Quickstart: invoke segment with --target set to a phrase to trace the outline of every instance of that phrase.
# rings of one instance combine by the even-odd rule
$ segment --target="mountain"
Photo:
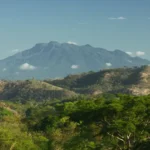
[[[97,72],[91,72],[78,75],[70,75],[66,77],[63,79],[51,80],[47,80],[46,82],[54,85],[57,86],[71,90],[77,93],[84,94],[96,95],[106,93],[121,93],[135,95],[146,95],[150,94],[150,66],[141,66],[143,67],[124,68],[110,69],[104,70]]]
[[[87,44],[87,45],[80,46],[72,44],[64,43],[60,43],[53,41],[47,43],[39,43],[30,49],[20,52],[14,55],[0,61],[0,79],[23,79],[34,78],[38,79],[53,78],[61,78],[66,76],[66,75],[86,72],[91,71],[98,71],[102,69],[111,68],[115,68],[127,66],[128,67],[145,65],[150,64],[150,61],[137,57],[132,57],[120,50],[109,51],[105,49],[93,47]]]

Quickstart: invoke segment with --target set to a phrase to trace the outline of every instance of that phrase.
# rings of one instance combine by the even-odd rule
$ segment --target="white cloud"
[[[136,56],[144,56],[145,54],[145,52],[141,51],[137,51],[136,54]]]
[[[107,19],[111,20],[115,20],[117,19],[113,17],[111,17]]]
[[[80,67],[77,65],[72,65],[71,68],[74,69],[78,69]]]
[[[13,52],[11,53],[17,53],[21,50],[17,49],[15,49],[11,51]]]
[[[122,17],[113,17],[107,18],[110,20],[123,20],[127,19],[127,18],[120,16]]]
[[[116,19],[121,20],[125,20],[127,18],[123,17],[119,17]]]
[[[142,51],[138,51],[134,52],[129,51],[125,53],[127,53],[127,54],[133,57],[138,56],[138,57],[146,55],[144,54],[146,53]]]
[[[107,63],[105,64],[107,67],[111,67],[113,65],[111,63]]]
[[[15,72],[16,75],[19,75],[19,72]]]
[[[22,64],[19,68],[21,69],[19,70],[35,70],[36,68],[36,67],[27,63]]]
[[[125,53],[131,56],[133,55],[133,53],[128,51],[128,52]]]
[[[69,41],[66,43],[76,45],[78,44],[75,42]]]
[[[3,68],[2,72],[3,70],[3,72],[7,71],[7,68]]]
[[[132,63],[132,60],[126,60],[130,63]]]

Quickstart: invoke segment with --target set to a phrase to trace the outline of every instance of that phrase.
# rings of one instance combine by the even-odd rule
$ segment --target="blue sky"
[[[92,46],[105,48],[109,50],[119,49],[130,52],[134,53],[141,55],[145,58],[150,59],[150,14],[150,0],[0,0],[0,59],[1,59],[13,54],[19,50],[24,50],[30,48],[37,43],[42,42],[56,41],[61,42],[66,42],[70,41],[75,42],[80,45],[91,44]]]

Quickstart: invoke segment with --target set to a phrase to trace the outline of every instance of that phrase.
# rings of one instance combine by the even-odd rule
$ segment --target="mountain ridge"
[[[0,99],[3,100],[15,101],[25,102],[35,100],[40,102],[46,100],[52,100],[57,99],[61,100],[65,98],[67,99],[68,98],[77,96],[78,94],[75,93],[75,92],[59,87],[53,85],[45,82],[32,79],[33,80],[17,81],[1,81],[0,84]]]
[[[86,73],[79,74],[69,75],[64,78],[60,79],[38,80],[33,79],[31,80],[22,80],[14,81],[0,80],[0,99],[5,101],[19,101],[23,103],[34,100],[40,102],[47,100],[51,102],[55,101],[55,99],[62,101],[66,100],[69,98],[76,98],[83,95],[90,96],[95,96],[107,94],[116,94],[120,93],[124,94],[140,96],[143,95],[150,95],[150,66],[141,66],[143,67],[138,67],[126,68],[128,67],[113,69],[107,69],[96,72],[91,71]]]
[[[150,81],[150,66],[144,66],[140,67],[136,67],[130,68],[123,67],[125,68],[109,69],[104,70],[97,72],[92,72],[76,75],[70,75],[64,78],[64,79],[54,80],[50,80],[44,81],[53,85],[68,89],[77,93],[83,94],[96,95],[102,94],[109,93],[115,94],[120,93],[135,95],[146,95],[150,94],[150,85],[149,87]]]
[[[79,46],[79,45],[64,43],[59,43],[55,41],[52,41],[48,43],[37,43],[30,49],[25,50],[15,54],[0,61],[0,79],[9,79],[13,80],[18,79],[29,79],[33,78],[40,79],[60,77],[64,77],[69,74],[73,74],[86,72],[91,71],[98,71],[102,69],[111,68],[117,68],[126,66],[129,67],[137,66],[146,65],[150,64],[150,61],[137,57],[132,57],[126,53],[120,50],[109,51],[105,49],[92,46],[88,44]]]

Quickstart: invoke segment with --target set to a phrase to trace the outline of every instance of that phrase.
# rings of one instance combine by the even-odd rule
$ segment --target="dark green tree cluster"
[[[21,106],[24,107],[22,114],[17,115],[10,109],[6,108],[0,109],[0,120],[1,124],[0,129],[0,149],[5,150],[9,149],[18,150],[64,150],[149,150],[150,148],[150,96],[142,96],[120,95],[122,94],[114,95],[106,95],[108,94],[98,97],[82,97],[68,100],[63,102],[54,103],[46,102],[40,103],[35,103],[31,105],[28,104]]]

